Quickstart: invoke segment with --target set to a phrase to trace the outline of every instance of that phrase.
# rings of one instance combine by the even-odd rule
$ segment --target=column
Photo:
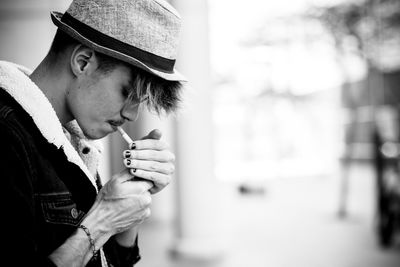
[[[183,26],[181,34],[180,51],[176,66],[189,80],[184,89],[183,108],[176,118],[175,129],[177,162],[176,163],[176,172],[177,178],[176,183],[177,211],[176,240],[171,249],[173,255],[189,259],[211,260],[219,258],[222,254],[221,245],[219,236],[220,230],[220,221],[218,217],[219,201],[218,186],[214,172],[212,111],[213,107],[211,94],[212,89],[210,69],[209,48],[208,10],[207,1],[199,0],[173,0],[172,4],[182,16]]]

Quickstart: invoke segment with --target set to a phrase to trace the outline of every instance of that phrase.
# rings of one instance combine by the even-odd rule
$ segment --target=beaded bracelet
[[[97,253],[96,246],[95,248],[95,243],[88,228],[82,224],[81,224],[77,227],[80,228],[85,232],[87,236],[91,247],[93,251],[93,256],[91,257],[95,258]]]

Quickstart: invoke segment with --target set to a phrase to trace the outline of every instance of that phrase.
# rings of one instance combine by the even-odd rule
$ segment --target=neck
[[[62,125],[65,124],[73,119],[68,110],[66,106],[66,93],[69,79],[67,73],[65,73],[65,68],[61,67],[62,63],[51,63],[47,56],[32,73],[30,76],[31,79],[39,88],[46,96],[53,107]]]

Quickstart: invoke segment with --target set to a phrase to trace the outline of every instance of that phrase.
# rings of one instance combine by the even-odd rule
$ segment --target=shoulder
[[[36,127],[31,118],[9,95],[2,90],[0,90],[0,143],[4,145],[11,144],[21,147],[31,140],[37,131]]]

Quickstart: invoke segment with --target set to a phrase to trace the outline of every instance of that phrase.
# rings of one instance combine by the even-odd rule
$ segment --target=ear
[[[71,54],[70,63],[71,69],[74,75],[77,76],[84,74],[88,75],[92,73],[97,69],[98,65],[97,57],[95,55],[95,51],[83,45],[79,44],[73,50]]]

